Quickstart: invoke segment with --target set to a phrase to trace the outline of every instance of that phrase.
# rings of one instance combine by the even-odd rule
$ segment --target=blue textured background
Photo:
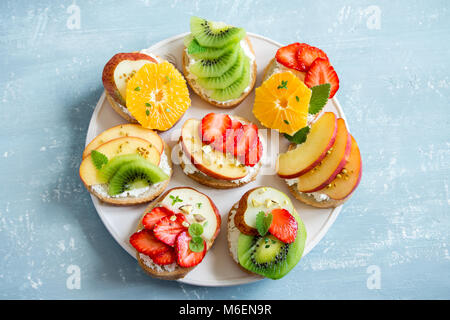
[[[145,1],[76,1],[81,17],[80,29],[68,28],[70,1],[0,1],[0,20],[0,298],[49,298],[202,299],[219,298],[223,299],[278,298],[283,299],[350,298],[361,299],[450,298],[450,190],[450,77],[450,5],[448,1],[283,1],[277,3],[272,0],[198,1],[149,0]],[[187,31],[191,14],[236,24],[285,44],[297,41],[305,42],[324,48],[341,78],[341,88],[337,95],[361,149],[364,162],[363,180],[355,195],[346,204],[337,221],[319,244],[288,276],[278,281],[265,281],[243,286],[224,288],[205,288],[151,279],[140,270],[135,262],[111,237],[97,215],[89,197],[78,177],[78,167],[91,114],[102,91],[101,72],[106,61],[116,52],[137,50],[174,35]],[[81,290],[69,290],[66,286],[68,265],[78,265],[81,271]],[[368,266],[379,266],[382,288],[372,290],[367,287]],[[380,20],[373,20],[376,12],[380,13]]]

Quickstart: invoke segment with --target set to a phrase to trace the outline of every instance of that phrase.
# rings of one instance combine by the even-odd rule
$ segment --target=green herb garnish
[[[204,241],[202,237],[198,236],[194,236],[189,242],[189,249],[194,252],[202,252],[204,249]]]
[[[295,96],[297,102],[301,101],[300,100],[298,96]]]
[[[108,158],[102,153],[98,151],[94,150],[91,153],[91,158],[93,163],[96,168],[100,170],[104,164],[105,165],[108,161]]]
[[[147,107],[151,107],[151,104],[147,102],[148,103],[145,103],[146,108]]]
[[[170,197],[171,200],[172,198],[172,205],[174,205],[178,202],[183,202],[183,200],[179,198],[178,194],[175,198],[173,195],[168,196]]]
[[[258,232],[261,236],[265,236],[267,233],[269,229],[272,222],[273,217],[271,213],[266,214],[264,211],[261,211],[257,214],[256,219],[256,228]],[[268,241],[267,237],[266,239],[266,243]]]
[[[140,91],[141,89],[139,86],[134,89],[136,91]]]
[[[306,126],[298,131],[292,136],[289,135],[285,133],[284,136],[291,142],[296,144],[300,144],[306,141],[307,136],[310,130],[310,127]]]
[[[197,223],[193,223],[189,226],[188,230],[189,234],[193,237],[196,236],[200,236],[203,232],[203,226],[201,224]]]
[[[311,114],[316,114],[321,111],[326,104],[327,103],[330,92],[331,86],[328,82],[324,84],[318,85],[310,88],[312,92],[312,93],[309,105],[309,109],[308,113]]]
[[[288,125],[291,123],[287,120],[283,120],[284,123]]]
[[[202,205],[202,203],[198,202],[200,203],[196,203],[197,207],[200,209]]]
[[[148,117],[150,113],[149,110],[145,110],[147,111],[145,112]]]
[[[277,89],[287,89],[287,85],[288,81],[286,80],[282,80],[281,83],[282,84],[278,86]]]

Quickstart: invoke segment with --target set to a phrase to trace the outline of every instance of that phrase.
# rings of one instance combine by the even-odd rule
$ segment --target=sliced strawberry
[[[252,149],[255,148],[258,140],[258,129],[256,125],[252,124],[247,124],[249,125],[243,125],[242,130],[242,134],[237,141],[236,148],[236,153],[235,155],[241,160],[239,161],[245,162],[245,158],[247,153]]]
[[[174,246],[175,244],[176,238],[179,234],[187,229],[187,227],[183,226],[183,222],[187,223],[185,217],[181,214],[177,214],[169,216],[163,217],[154,227],[153,231],[156,238],[166,244],[170,246]]]
[[[142,223],[146,229],[153,230],[154,227],[156,223],[160,221],[163,217],[169,216],[175,214],[171,210],[165,207],[155,207],[149,212],[145,215],[142,221]]]
[[[191,239],[191,237],[187,231],[181,232],[177,238],[176,245],[175,249],[177,254],[177,262],[179,266],[184,267],[192,267],[200,263],[203,259],[206,254],[207,248],[206,242],[204,240],[204,250],[201,252],[194,252],[190,250],[189,246],[189,242]]]
[[[201,120],[200,131],[200,135],[204,143],[211,143],[219,139],[223,139],[225,136],[227,130],[231,128],[232,124],[231,118],[228,115],[224,114],[209,113]]]
[[[298,70],[303,71],[308,71],[310,67],[313,62],[318,58],[322,58],[328,60],[328,58],[326,54],[320,49],[316,47],[314,47],[304,43],[302,43],[300,48],[298,51],[297,55],[297,59],[300,69]]]
[[[297,55],[301,45],[300,43],[292,43],[292,44],[279,48],[276,53],[276,60],[280,63],[287,67],[295,69],[300,70],[300,66],[297,59]]]
[[[321,84],[330,83],[331,87],[329,98],[331,99],[335,94],[339,88],[339,79],[333,67],[329,63],[328,59],[317,58],[312,64],[305,77],[305,84],[310,88]]]
[[[273,217],[272,222],[269,228],[269,232],[282,242],[286,243],[290,243],[294,242],[297,235],[298,224],[294,217],[285,209],[277,208],[271,211]]]
[[[129,242],[138,252],[142,253],[151,257],[156,255],[161,254],[169,250],[171,248],[165,244],[160,241],[154,236],[153,232],[147,229],[143,229],[137,232],[136,232],[130,237]]]
[[[241,122],[236,120],[232,120],[232,124],[230,129],[227,129],[225,135],[223,139],[218,139],[212,143],[212,144],[215,149],[224,153],[226,152],[230,153],[234,155],[237,141],[242,134],[242,128],[243,126]]]
[[[258,136],[256,147],[249,150],[245,155],[245,160],[244,164],[247,166],[253,167],[255,165],[259,162],[262,156],[263,152],[263,146]]]
[[[154,263],[158,264],[159,265],[168,265],[174,263],[176,260],[176,254],[174,249],[172,248],[169,249],[169,250],[161,254],[154,256],[151,257]]]

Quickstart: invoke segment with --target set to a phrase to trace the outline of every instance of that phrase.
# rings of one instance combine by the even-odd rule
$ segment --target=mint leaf
[[[168,196],[170,197],[171,200],[172,198],[172,205],[174,205],[178,202],[183,202],[183,200],[179,198],[178,194],[175,198],[173,195]]]
[[[271,213],[270,213],[266,215],[264,211],[261,211],[257,214],[256,219],[256,228],[258,232],[261,236],[264,236],[268,231],[270,227],[273,217]]]
[[[192,237],[192,238],[189,242],[189,249],[194,252],[202,252],[204,249],[204,240],[199,236],[194,236],[196,237]]]
[[[203,226],[201,224],[197,223],[193,223],[189,226],[188,231],[189,233],[192,237],[199,236],[203,233]]]
[[[331,86],[328,82],[324,84],[318,85],[310,88],[312,92],[312,93],[309,105],[309,109],[308,113],[311,114],[316,114],[322,110],[322,109],[326,104],[327,103],[330,92]]]
[[[108,161],[108,158],[102,153],[95,150],[94,149],[91,153],[91,158],[93,163],[96,168],[100,170],[104,164],[105,165]]]
[[[284,135],[286,139],[287,139],[291,142],[296,144],[300,144],[306,141],[307,136],[310,130],[310,127],[306,126],[298,131],[292,136],[289,135],[285,133]]]

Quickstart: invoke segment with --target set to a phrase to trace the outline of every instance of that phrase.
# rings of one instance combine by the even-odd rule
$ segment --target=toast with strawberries
[[[129,241],[136,251],[136,257],[141,268],[152,277],[169,280],[176,280],[184,277],[203,260],[207,252],[212,246],[220,230],[221,218],[217,208],[212,200],[204,194],[190,187],[178,187],[169,190],[147,207],[137,226],[136,232],[130,236]]]

